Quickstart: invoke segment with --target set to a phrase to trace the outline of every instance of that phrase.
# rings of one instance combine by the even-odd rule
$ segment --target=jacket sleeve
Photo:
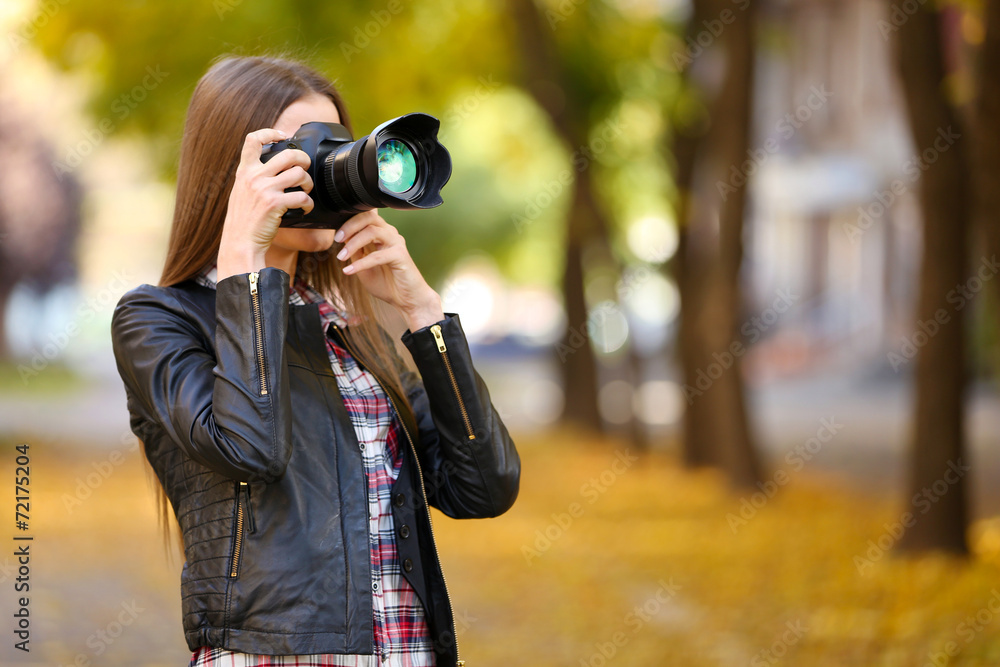
[[[256,273],[256,295],[251,294],[251,273],[231,275],[216,283],[215,351],[206,348],[206,339],[189,318],[182,303],[167,290],[143,285],[125,294],[115,308],[111,324],[113,348],[119,371],[128,393],[148,419],[159,425],[188,456],[221,474],[242,481],[274,481],[283,475],[291,454],[291,410],[284,346],[288,323],[289,274],[271,266]]]
[[[492,403],[486,385],[473,366],[468,344],[457,314],[447,314],[445,320],[414,332],[406,331],[401,339],[409,351],[423,381],[404,374],[404,381],[418,424],[420,444],[420,457],[429,504],[453,518],[484,518],[499,516],[512,506],[518,494],[520,473],[520,459],[514,444]]]

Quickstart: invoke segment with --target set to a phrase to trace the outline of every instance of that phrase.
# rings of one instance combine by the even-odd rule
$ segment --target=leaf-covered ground
[[[714,473],[682,471],[669,456],[656,453],[629,461],[615,453],[625,449],[624,443],[583,441],[565,436],[522,441],[522,492],[513,509],[498,519],[479,521],[438,520],[435,525],[457,611],[468,610],[470,621],[459,636],[461,652],[475,664],[618,665],[1000,665],[1000,532],[988,521],[975,525],[976,558],[967,564],[944,556],[904,559],[880,550],[894,542],[903,508],[898,498],[874,494],[863,496],[846,484],[803,471],[767,497],[734,493]],[[754,515],[741,507],[743,498],[760,506]]]
[[[983,520],[974,529],[975,557],[966,563],[946,557],[901,558],[880,548],[891,546],[903,505],[883,489],[864,495],[851,485],[808,469],[794,475],[768,499],[735,493],[714,473],[683,471],[667,453],[636,456],[620,441],[587,439],[566,433],[518,439],[522,460],[521,493],[513,508],[497,519],[456,521],[434,512],[434,526],[457,618],[461,653],[470,667],[521,665],[603,666],[718,665],[1000,665],[1000,524]],[[180,629],[179,562],[164,559],[151,493],[139,452],[122,445],[119,458],[104,450],[29,440],[32,462],[31,655],[16,652],[9,639],[0,644],[0,663],[66,665],[183,665],[189,656]],[[9,482],[0,504],[4,516],[13,517],[14,441],[0,448],[0,470]],[[0,609],[8,619],[16,604],[11,557],[0,555]],[[735,522],[743,497],[759,505],[754,516],[744,508],[745,523]]]

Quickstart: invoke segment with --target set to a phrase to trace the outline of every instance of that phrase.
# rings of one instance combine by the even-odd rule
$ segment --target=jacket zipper
[[[444,340],[441,331],[441,325],[434,324],[430,329],[434,336],[438,350],[443,360],[455,394],[466,429],[469,440],[475,440],[475,435],[463,400],[459,391],[458,385],[452,369]]]
[[[236,486],[236,526],[229,578],[237,577],[243,543],[243,537],[245,520],[249,520],[249,529],[251,533],[255,531],[255,525],[250,498],[250,492],[248,483],[240,480]],[[242,499],[244,492],[246,496],[246,511]]]
[[[253,514],[250,493],[250,488],[247,482],[239,481],[236,487],[236,528],[230,572],[230,578],[237,577],[243,543],[244,525],[245,521],[249,521],[249,532],[255,532],[255,522]],[[249,282],[255,333],[255,344],[260,384],[260,395],[267,395],[265,372],[266,366],[264,356],[263,329],[261,319],[258,286],[259,272],[249,272]],[[245,510],[242,497],[246,495]]]
[[[261,319],[258,289],[258,280],[259,276],[258,272],[249,272],[249,280],[252,308],[256,337],[256,349],[258,366],[258,370],[260,381],[260,395],[268,395],[265,373],[266,368],[264,356],[264,352],[263,331]]]
[[[431,543],[434,550],[435,557],[440,567],[440,558],[434,535],[432,519],[421,468],[414,442],[403,420],[400,416],[399,421],[410,447],[417,469],[423,503],[426,508],[430,530]],[[355,354],[338,326],[334,324],[334,328],[348,350],[359,364],[372,375],[381,387],[394,411],[399,414],[391,395],[384,387],[378,376],[362,362],[359,356]],[[456,659],[456,667],[465,667],[465,661],[460,659],[457,630],[454,620],[454,606],[449,592],[443,566],[441,572],[446,595],[452,614],[452,635],[455,641]]]

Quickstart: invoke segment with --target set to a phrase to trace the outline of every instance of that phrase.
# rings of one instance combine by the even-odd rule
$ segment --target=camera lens
[[[335,228],[354,215],[373,208],[424,209],[436,207],[442,203],[440,191],[450,178],[452,168],[450,155],[437,139],[439,120],[424,113],[412,113],[395,118],[376,127],[370,134],[354,141],[348,129],[340,124],[317,121],[304,123],[292,138],[263,147],[260,160],[265,163],[284,149],[298,147],[312,158],[309,173],[316,185],[310,194],[315,204],[309,215],[301,209],[290,209],[282,217],[281,226],[296,227]]]
[[[412,188],[416,180],[417,171],[415,157],[411,149],[403,142],[397,139],[389,139],[378,146],[376,155],[379,179],[383,187],[393,193],[402,193]]]

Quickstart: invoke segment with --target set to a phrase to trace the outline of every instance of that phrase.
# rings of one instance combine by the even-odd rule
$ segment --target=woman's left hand
[[[346,275],[355,275],[370,294],[396,307],[401,312],[412,332],[444,319],[440,296],[429,286],[417,268],[406,247],[404,238],[373,209],[356,215],[345,222],[335,236],[335,241],[345,244],[337,256],[342,261],[351,261],[343,270]]]

